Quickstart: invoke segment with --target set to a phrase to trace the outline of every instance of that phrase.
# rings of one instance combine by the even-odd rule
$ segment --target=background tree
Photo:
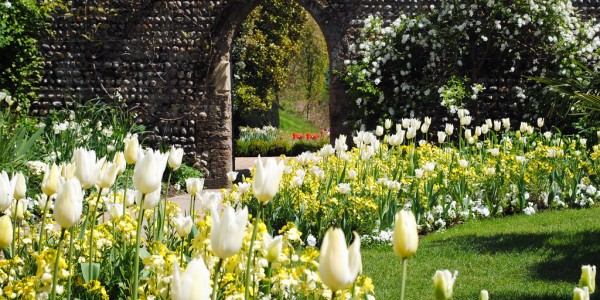
[[[312,108],[324,108],[323,105],[326,104],[328,85],[327,77],[328,67],[327,46],[318,26],[314,20],[310,19],[302,36],[300,42],[299,61],[295,61],[297,70],[296,74],[303,79],[306,103],[304,110],[308,119]]]
[[[233,94],[235,119],[240,121],[240,125],[260,126],[277,122],[278,118],[276,112],[279,93],[288,79],[290,59],[297,54],[297,41],[301,36],[307,16],[303,8],[293,0],[265,0],[261,5],[251,12],[233,46],[232,53],[232,59],[234,63],[234,87]],[[275,112],[274,116],[266,117],[259,115],[270,110]],[[265,123],[254,124],[250,121],[261,121]]]

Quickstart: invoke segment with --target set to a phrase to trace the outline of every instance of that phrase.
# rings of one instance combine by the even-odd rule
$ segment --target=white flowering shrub
[[[520,0],[508,1],[486,0],[443,0],[436,6],[432,6],[425,12],[411,16],[403,14],[387,27],[381,19],[370,17],[364,20],[364,27],[356,42],[348,47],[353,58],[345,61],[346,69],[343,75],[349,89],[348,93],[357,107],[357,114],[351,117],[354,126],[366,125],[370,127],[386,118],[396,119],[408,115],[438,115],[442,112],[455,113],[458,108],[465,107],[479,115],[518,113],[526,120],[546,113],[549,107],[547,97],[541,97],[542,86],[525,78],[530,76],[563,78],[576,76],[580,69],[575,60],[598,70],[599,25],[593,20],[585,21],[580,18],[569,0]]]

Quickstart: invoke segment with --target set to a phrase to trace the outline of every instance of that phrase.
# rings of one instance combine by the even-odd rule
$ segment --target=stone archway
[[[347,133],[343,125],[344,118],[344,87],[334,71],[340,69],[343,53],[343,45],[342,40],[344,27],[335,22],[336,14],[327,3],[317,0],[296,0],[300,5],[312,16],[318,25],[325,39],[329,58],[329,98],[331,137],[334,138],[341,134]],[[232,113],[231,109],[232,100],[230,91],[225,93],[218,91],[218,86],[227,85],[221,82],[223,71],[220,67],[230,56],[230,51],[234,38],[237,34],[241,25],[250,13],[254,9],[260,4],[261,0],[255,0],[236,7],[222,15],[228,16],[217,26],[217,39],[215,45],[215,52],[212,58],[212,64],[215,68],[214,73],[215,93],[221,95],[225,98],[225,106],[229,109],[226,115],[229,116],[228,123],[228,128],[230,136],[227,145],[230,149],[228,163],[223,164],[228,170],[232,170],[233,152],[233,142]]]

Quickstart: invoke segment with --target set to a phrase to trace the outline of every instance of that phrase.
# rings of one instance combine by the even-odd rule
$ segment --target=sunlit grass
[[[481,289],[488,289],[491,299],[572,299],[573,288],[577,285],[581,272],[581,266],[587,264],[600,266],[600,208],[557,211],[540,213],[533,216],[519,215],[498,219],[468,222],[445,231],[428,235],[422,238],[416,256],[410,259],[408,266],[407,299],[432,299],[432,277],[437,269],[458,270],[458,276],[455,286],[455,299],[477,299]],[[395,256],[390,246],[380,246],[370,246],[363,248],[364,273],[372,278],[376,285],[376,299],[400,299],[401,260]],[[592,295],[591,299],[600,299],[597,292]]]
[[[313,133],[318,133],[320,129],[315,126],[307,120],[303,118],[291,113],[284,110],[279,110],[280,118],[280,130],[290,134],[294,132],[299,133],[304,133],[308,132]]]

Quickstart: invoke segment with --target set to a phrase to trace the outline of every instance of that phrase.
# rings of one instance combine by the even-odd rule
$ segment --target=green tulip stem
[[[356,280],[355,280],[352,285],[351,290],[351,297],[350,299],[354,300],[355,298],[355,294]]]
[[[192,225],[193,223],[195,227],[195,205],[196,197],[195,195],[191,195],[190,211],[190,215],[192,220]]]
[[[215,274],[213,280],[213,287],[211,300],[217,300],[218,290],[219,290],[218,285],[220,273],[220,270],[223,263],[224,259],[220,258],[216,266],[215,267]]]
[[[42,243],[44,238],[45,232],[46,210],[47,211],[48,204],[50,201],[50,199],[47,199],[47,200],[42,211],[42,217],[40,230],[39,234],[39,238],[38,253],[39,254],[41,255],[42,249]]]
[[[20,224],[16,228],[16,238],[13,239],[13,241],[15,244],[15,249],[14,247],[15,255],[17,255],[19,254],[19,249],[20,231]],[[18,223],[21,223],[19,222],[18,220]]]
[[[160,218],[157,223],[157,239],[160,243],[162,241],[164,230],[164,226],[166,217],[167,207],[167,199],[168,197],[171,178],[173,171],[169,171],[169,173],[166,187],[162,206],[163,207],[159,206],[159,216]]]
[[[181,246],[180,257],[180,261],[183,262],[184,254],[185,238],[186,237],[182,237],[181,240]]]
[[[62,249],[62,245],[63,243],[66,230],[65,228],[62,228],[60,237],[55,257],[54,269],[52,287],[50,296],[50,300],[55,300],[57,282],[58,276],[58,270],[59,266],[60,254]]]
[[[337,291],[332,291],[332,293],[331,300],[334,300],[337,294]]]
[[[136,233],[136,244],[134,261],[133,278],[132,295],[132,299],[138,299],[139,272],[139,253],[141,233],[141,229],[143,220],[144,212],[144,201],[147,194],[143,194],[139,206],[139,212],[137,228]]]
[[[250,299],[249,296],[250,291],[249,289],[251,278],[251,274],[250,269],[252,261],[253,249],[253,245],[256,238],[256,237],[258,226],[259,219],[261,219],[261,215],[264,207],[265,206],[261,203],[260,202],[258,211],[254,221],[253,230],[250,243],[248,257],[246,272],[245,295],[244,299]]]
[[[272,263],[269,262],[268,265],[266,274],[267,282],[267,299],[270,299],[271,292],[272,274]]]
[[[13,227],[17,232],[18,235],[18,231],[17,222],[18,216],[17,218],[18,206],[19,200],[16,200],[15,206],[14,210],[12,214],[13,222]],[[13,239],[11,243],[11,258],[15,258],[16,246],[15,244],[18,239],[18,237]]]
[[[70,231],[69,242],[69,246],[67,260],[69,272],[70,275],[69,275],[67,283],[67,287],[66,289],[68,294],[67,295],[67,299],[71,299],[71,295],[72,275],[72,257],[73,247],[74,235],[75,229],[74,231],[74,226],[71,226]]]
[[[92,273],[93,269],[92,267],[93,259],[93,253],[94,247],[93,240],[93,236],[96,220],[95,215],[102,192],[102,188],[99,188],[98,193],[98,195],[94,204],[94,206],[90,213],[90,219],[89,217],[90,225],[90,231],[89,244],[90,242],[89,251],[89,258],[88,267],[89,265],[88,277],[91,281],[92,277]]]
[[[123,194],[123,216],[127,215],[126,214],[126,210],[127,206],[126,202],[128,186],[130,175],[130,169],[129,171],[126,167],[125,174],[125,184]]]
[[[403,258],[402,261],[402,266],[403,270],[402,275],[402,279],[401,296],[400,300],[404,300],[405,290],[406,283],[407,267],[408,258]]]

